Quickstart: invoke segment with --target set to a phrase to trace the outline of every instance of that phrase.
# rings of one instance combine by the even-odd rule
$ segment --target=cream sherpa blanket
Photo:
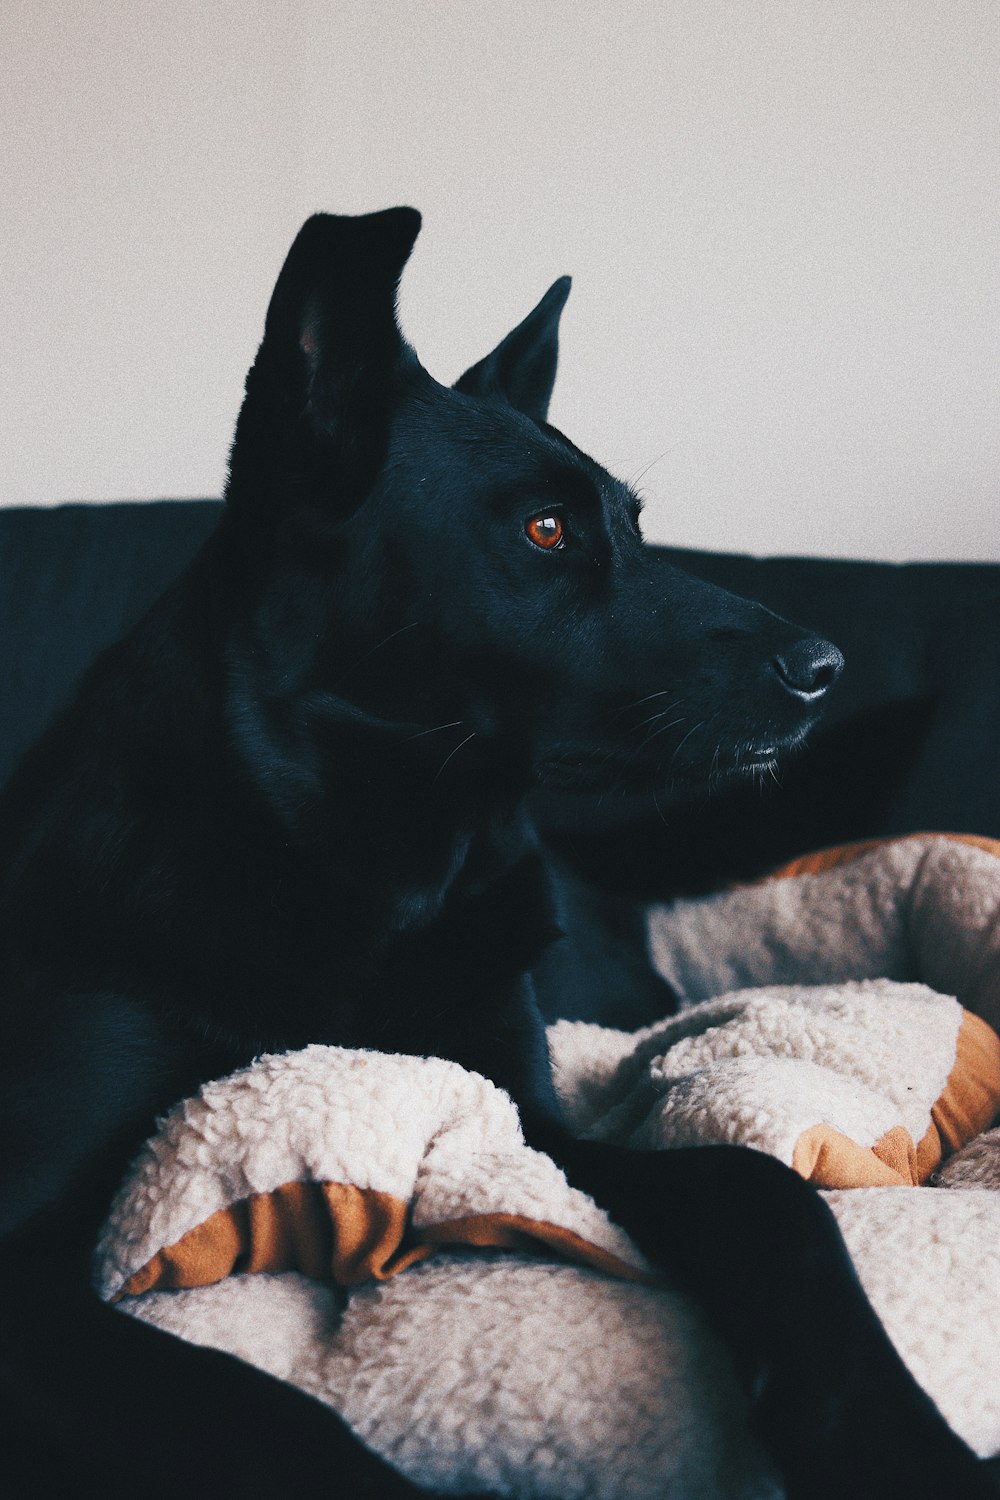
[[[139,1158],[115,1203],[95,1260],[99,1291],[127,1312],[247,1359],[332,1404],[369,1443],[417,1481],[444,1489],[552,1497],[776,1498],[782,1491],[753,1439],[727,1357],[687,1298],[649,1282],[641,1255],[590,1199],[570,1188],[551,1162],[524,1146],[513,1104],[489,1082],[444,1061],[314,1047],[260,1061],[174,1109]],[[1000,1107],[1000,999],[1000,858],[977,844],[927,838],[858,851],[831,868],[800,867],[794,877],[652,912],[649,942],[661,969],[691,1002],[676,1017],[634,1035],[563,1022],[549,1032],[555,1079],[578,1133],[658,1147],[731,1139],[774,1153],[825,1188],[867,1290],[904,1358],[958,1432],[982,1455],[1000,1452],[1000,1131],[985,1131]]]

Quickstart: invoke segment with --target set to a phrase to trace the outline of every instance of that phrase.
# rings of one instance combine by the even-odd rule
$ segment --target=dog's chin
[[[721,790],[750,780],[759,783],[778,779],[779,768],[803,746],[810,725],[776,739],[735,741],[714,746],[709,755],[676,756],[642,762],[626,752],[591,747],[567,749],[540,759],[536,766],[536,781],[554,791],[584,795],[614,791],[627,798],[665,791],[691,792]]]

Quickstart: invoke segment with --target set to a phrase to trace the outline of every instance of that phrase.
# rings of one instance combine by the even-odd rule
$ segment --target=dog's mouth
[[[560,792],[592,793],[616,789],[623,794],[641,794],[664,787],[713,789],[741,781],[777,779],[780,766],[803,745],[811,724],[805,724],[789,734],[739,738],[703,736],[697,744],[679,745],[672,753],[661,757],[639,756],[632,750],[620,747],[566,746],[543,756],[536,765],[537,782]]]

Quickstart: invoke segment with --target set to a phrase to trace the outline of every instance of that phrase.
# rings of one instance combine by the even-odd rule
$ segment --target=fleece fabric
[[[101,1293],[128,1313],[249,1360],[331,1404],[374,1447],[417,1481],[446,1491],[491,1490],[511,1496],[778,1500],[782,1489],[754,1440],[728,1359],[696,1306],[670,1287],[648,1282],[642,1257],[600,1210],[523,1142],[513,1105],[494,1085],[443,1061],[314,1047],[257,1063],[172,1110],[124,1183],[99,1244],[94,1273]],[[1000,1041],[965,1005],[997,1017],[996,911],[1000,905],[1000,859],[973,845],[926,840],[860,853],[845,865],[651,914],[651,947],[711,993],[748,981],[636,1035],[562,1022],[549,1033],[555,1080],[578,1133],[663,1148],[694,1141],[737,1140],[774,1153],[831,1190],[827,1194],[867,1292],[906,1361],[954,1427],[983,1456],[1000,1452],[1000,1134],[985,1129],[1000,1108]],[[895,957],[891,979],[856,972],[878,943]],[[836,972],[829,909],[842,919],[841,969]],[[811,927],[818,965],[811,975],[798,927]],[[939,930],[929,947],[920,928],[935,920]]]

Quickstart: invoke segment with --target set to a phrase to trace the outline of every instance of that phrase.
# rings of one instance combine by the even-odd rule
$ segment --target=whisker
[[[452,721],[450,722],[429,728],[407,737],[404,743],[432,734],[451,727],[457,727],[463,723],[463,721]]]
[[[637,730],[648,724],[656,722],[661,719],[675,708],[680,706],[681,700],[680,700],[651,715],[634,726]]]
[[[631,702],[614,714],[609,722],[613,723],[623,715],[658,697],[668,695],[673,689],[665,689],[650,694]],[[684,699],[679,699],[661,712],[668,712],[682,703]]]
[[[671,728],[676,727],[685,722],[687,716],[681,716],[681,717],[667,722],[654,731],[649,734],[643,739],[642,744],[643,748],[649,744],[657,737]]]
[[[694,725],[681,740],[675,749],[671,757],[671,764],[675,760],[682,747],[693,734],[708,722],[704,719]]]
[[[627,482],[630,487],[636,487],[650,470],[681,445],[678,441],[656,456],[647,463],[632,477]]]
[[[364,655],[360,660],[365,660],[398,636],[407,631],[416,627],[421,622],[417,621],[413,621],[399,627],[381,640]]]
[[[434,778],[435,783],[438,780],[453,757],[457,754],[459,750],[476,736],[476,731],[473,731],[464,739],[455,746],[442,763]]]
[[[417,627],[421,621],[412,621],[394,630],[368,650],[345,667],[339,675],[338,681],[342,681],[360,666],[369,660],[371,656],[381,649],[394,639],[405,632]]]

